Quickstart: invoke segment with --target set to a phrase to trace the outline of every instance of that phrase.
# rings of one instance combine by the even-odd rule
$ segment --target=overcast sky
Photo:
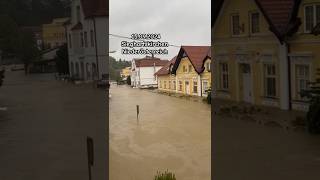
[[[171,44],[180,46],[183,45],[201,45],[210,46],[211,42],[211,0],[133,0],[110,0],[109,3],[110,11],[109,18],[109,33],[130,37],[132,33],[160,33],[162,37],[161,41],[166,41]],[[110,51],[116,51],[118,52],[109,54],[117,59],[133,60],[133,58],[144,57],[140,55],[121,55],[121,41],[126,40],[131,41],[127,39],[116,38],[109,35]],[[162,55],[160,59],[170,59],[178,53],[179,48],[175,47],[169,47],[169,56]]]

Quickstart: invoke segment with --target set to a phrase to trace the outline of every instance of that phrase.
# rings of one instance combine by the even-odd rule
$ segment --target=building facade
[[[67,29],[67,38],[69,58],[70,76],[79,79],[87,81],[105,78],[108,74],[108,27],[108,1],[104,0],[72,0],[71,13],[71,18],[69,24],[66,25]]]
[[[159,58],[152,57],[146,56],[145,58],[139,59],[133,59],[132,61],[131,74],[131,86],[139,88],[152,87],[157,87],[157,80],[155,74],[155,73],[168,63],[168,60],[162,60]]]
[[[58,19],[53,19],[52,23],[48,24],[43,24],[42,27],[43,46],[46,49],[53,49],[60,46],[64,45],[66,42],[66,29],[64,25],[69,19],[70,18],[56,18]]]
[[[301,97],[300,92],[308,88],[308,82],[315,81],[317,77],[316,70],[320,65],[316,60],[320,58],[319,46],[320,38],[312,34],[313,29],[320,21],[320,4],[320,0],[305,0],[299,1],[287,0],[279,1],[257,0],[224,0],[215,5],[220,10],[213,19],[212,38],[213,36],[213,57],[215,60],[213,68],[214,76],[214,93],[216,97],[227,99],[239,102],[245,102],[258,105],[277,107],[286,110],[292,109],[301,110],[307,110],[308,106],[307,99]]]
[[[185,94],[185,95],[200,96],[207,96],[207,91],[211,86],[211,50],[209,46],[182,46],[180,50],[178,55],[175,57],[161,69],[156,73],[157,78],[158,82],[158,89],[162,91]]]

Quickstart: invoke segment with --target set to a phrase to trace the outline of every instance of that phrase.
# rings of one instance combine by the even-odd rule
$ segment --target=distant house
[[[127,67],[123,69],[122,69],[120,73],[120,78],[121,76],[122,80],[126,80],[128,76],[129,77],[131,74],[131,67]]]
[[[108,58],[108,11],[108,0],[72,0],[71,9],[71,18],[69,24],[66,25],[67,29],[69,61],[70,73],[71,76],[79,79],[87,81],[101,79],[108,76],[109,73],[107,64]]]
[[[66,30],[64,26],[64,25],[68,20],[69,22],[69,18],[56,18],[58,19],[53,19],[52,23],[48,24],[43,24],[42,27],[42,35],[44,48],[47,49],[55,48],[64,45],[66,42]]]
[[[211,51],[210,46],[182,46],[180,50],[178,55],[175,57],[155,74],[157,77],[159,90],[164,91],[178,93],[195,96],[207,96],[207,91],[211,85]]]
[[[152,57],[146,56],[145,58],[139,59],[133,59],[132,61],[131,74],[131,85],[134,87],[142,88],[147,87],[157,87],[157,80],[155,74],[155,73],[168,63],[168,60],[162,60],[159,58]]]

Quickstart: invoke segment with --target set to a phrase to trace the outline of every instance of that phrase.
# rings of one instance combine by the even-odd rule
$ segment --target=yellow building
[[[42,27],[42,32],[43,44],[45,49],[49,49],[58,47],[66,43],[66,36],[65,34],[66,30],[64,26],[64,22],[65,24],[68,20],[69,22],[69,18],[56,18],[58,19],[53,19],[52,23],[48,24],[43,24]]]
[[[308,82],[313,81],[317,78],[316,71],[320,64],[317,60],[320,58],[320,37],[316,36],[312,34],[314,28],[320,20],[320,0],[302,0],[302,2],[290,0],[275,1],[261,0],[223,0],[216,2],[215,7],[219,12],[216,11],[213,18],[212,36],[214,65],[213,69],[215,80],[214,92],[216,97],[227,99],[239,102],[247,102],[252,104],[278,107],[286,110],[290,109],[307,110],[308,106],[307,101],[300,96],[301,91],[308,88]]]
[[[127,67],[123,69],[122,69],[120,73],[120,77],[124,80],[128,77],[131,76],[131,67]]]
[[[174,58],[165,66],[156,73],[158,84],[159,90],[196,96],[207,96],[207,91],[211,86],[211,51],[209,46],[182,46],[180,50],[178,55]]]

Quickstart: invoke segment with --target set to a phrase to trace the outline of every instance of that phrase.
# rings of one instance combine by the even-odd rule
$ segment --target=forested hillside
[[[64,17],[69,16],[70,0],[0,0],[0,15],[7,15],[13,19],[19,26],[29,26],[40,25],[44,23],[49,23],[53,18],[60,17]]]

